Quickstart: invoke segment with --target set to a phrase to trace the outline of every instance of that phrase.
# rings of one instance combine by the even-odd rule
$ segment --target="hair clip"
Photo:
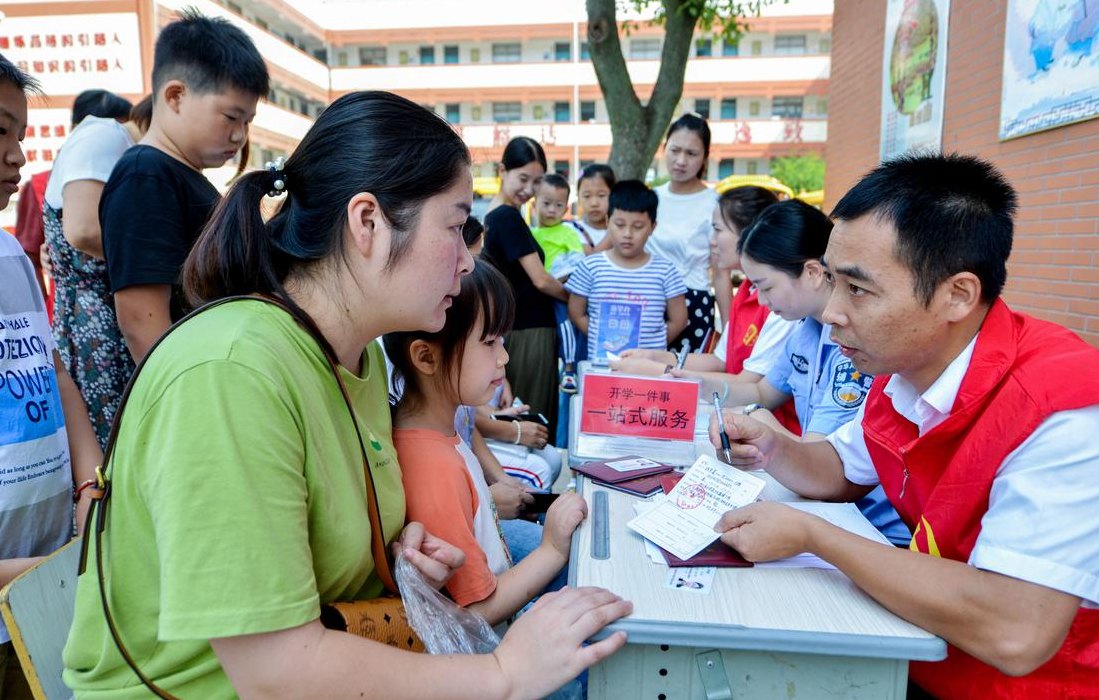
[[[273,188],[267,196],[276,197],[285,192],[286,188],[285,176],[283,174],[285,159],[282,155],[272,161],[265,162],[265,168],[270,171],[274,179],[272,184]]]

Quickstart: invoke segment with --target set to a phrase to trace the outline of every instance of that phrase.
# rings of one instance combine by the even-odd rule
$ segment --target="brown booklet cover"
[[[631,481],[655,475],[665,474],[674,470],[672,466],[664,464],[635,455],[631,455],[604,461],[592,461],[572,468],[573,470],[591,478],[605,485],[618,484],[622,482]],[[619,471],[607,464],[611,463],[624,462],[643,459],[648,462],[652,462],[653,466],[625,471]]]

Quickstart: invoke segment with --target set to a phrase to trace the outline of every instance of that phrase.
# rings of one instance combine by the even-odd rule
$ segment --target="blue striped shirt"
[[[599,337],[599,306],[601,302],[617,302],[641,305],[641,321],[638,348],[664,349],[667,345],[667,328],[665,318],[667,299],[686,294],[686,288],[681,275],[669,260],[653,254],[648,263],[638,268],[623,268],[612,262],[605,252],[588,256],[570,276],[565,286],[570,293],[586,297],[589,320],[589,340]]]

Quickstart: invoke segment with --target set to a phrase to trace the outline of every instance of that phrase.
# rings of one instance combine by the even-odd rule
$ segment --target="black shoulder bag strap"
[[[94,536],[96,544],[96,568],[102,608],[110,634],[121,656],[145,687],[158,697],[168,700],[179,699],[158,686],[142,672],[126,648],[110,610],[104,572],[102,535],[106,528],[107,510],[111,494],[111,481],[108,474],[124,410],[139,374],[158,346],[172,333],[191,318],[227,303],[244,300],[268,303],[281,309],[292,317],[318,344],[337,383],[355,429],[361,453],[365,478],[368,516],[371,529],[371,548],[376,571],[386,589],[393,593],[397,592],[385,539],[377,496],[366,448],[351,398],[340,374],[337,360],[331,346],[308,317],[281,299],[265,296],[239,295],[219,299],[193,311],[170,327],[156,342],[138,365],[126,386],[113,420],[102,463],[96,470],[96,482],[84,527],[79,565],[79,575],[85,573],[94,520]]]

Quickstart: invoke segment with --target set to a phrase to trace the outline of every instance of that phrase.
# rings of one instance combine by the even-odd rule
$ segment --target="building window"
[[[720,160],[718,164],[718,171],[717,175],[718,179],[723,179],[734,174],[735,168],[735,162],[733,158],[726,158]]]
[[[777,97],[773,99],[772,108],[772,115],[778,117],[788,119],[797,119],[801,118],[803,113],[804,101],[802,97]]]
[[[596,105],[595,101],[580,101],[580,121],[583,122],[593,121],[596,117]]]
[[[359,48],[360,65],[386,65],[387,61],[387,48],[383,46],[365,46]]]
[[[518,43],[494,43],[492,46],[492,61],[495,63],[516,63],[521,61],[521,45]]]
[[[720,118],[723,120],[735,120],[737,117],[737,100],[734,98],[725,98],[721,100],[720,111]]]
[[[660,57],[661,45],[660,39],[634,39],[630,41],[630,51],[629,58],[633,60],[638,60],[657,59]]]
[[[410,62],[410,58],[408,50],[400,50],[398,56],[398,65],[406,65]]]
[[[705,119],[709,119],[710,115],[710,109],[711,101],[707,98],[702,98],[694,100],[694,111],[699,115]]]
[[[571,54],[571,42],[556,42],[554,45],[554,61],[570,61],[572,57]]]
[[[746,170],[748,175],[754,175],[758,174],[758,162],[754,160],[750,160],[747,164]]]
[[[444,64],[455,64],[459,63],[459,47],[456,45],[448,45],[444,47]]]
[[[761,107],[759,101],[751,101],[749,104],[749,115],[753,117],[757,117],[760,115]]]
[[[346,51],[341,51],[337,53],[337,66],[348,66],[348,57]]]
[[[460,104],[456,103],[449,103],[445,105],[445,117],[447,121],[453,124],[459,123],[461,119]]]
[[[435,46],[421,46],[419,49],[419,62],[423,65],[431,65],[435,63]]]
[[[762,41],[756,40],[751,42],[751,55],[758,56],[762,54]]]
[[[728,57],[734,57],[739,55],[739,41],[727,39],[723,41],[722,51],[722,55]]]
[[[805,55],[807,47],[805,35],[776,35],[774,40],[775,52],[776,55]]]
[[[590,60],[590,47],[589,42],[585,41],[581,43],[580,60]]]
[[[819,116],[827,116],[828,106],[828,101],[825,97],[817,101],[816,114]]]
[[[493,122],[500,123],[518,122],[521,118],[521,102],[492,102]]]
[[[471,117],[473,121],[480,121],[482,118],[482,108],[479,104],[471,108]]]
[[[554,102],[554,121],[560,123],[567,123],[571,121],[571,106],[569,102],[564,101]]]
[[[327,48],[321,48],[313,50],[313,55],[315,59],[323,63],[328,64],[328,53]]]
[[[545,109],[543,105],[539,104],[535,104],[532,108],[532,116],[534,120],[541,120],[545,118]]]
[[[481,49],[476,47],[470,49],[469,56],[470,54],[470,61],[473,63],[479,63],[481,60]]]
[[[706,39],[698,39],[695,44],[696,52],[696,57],[708,57],[712,56],[713,40],[708,38]]]

